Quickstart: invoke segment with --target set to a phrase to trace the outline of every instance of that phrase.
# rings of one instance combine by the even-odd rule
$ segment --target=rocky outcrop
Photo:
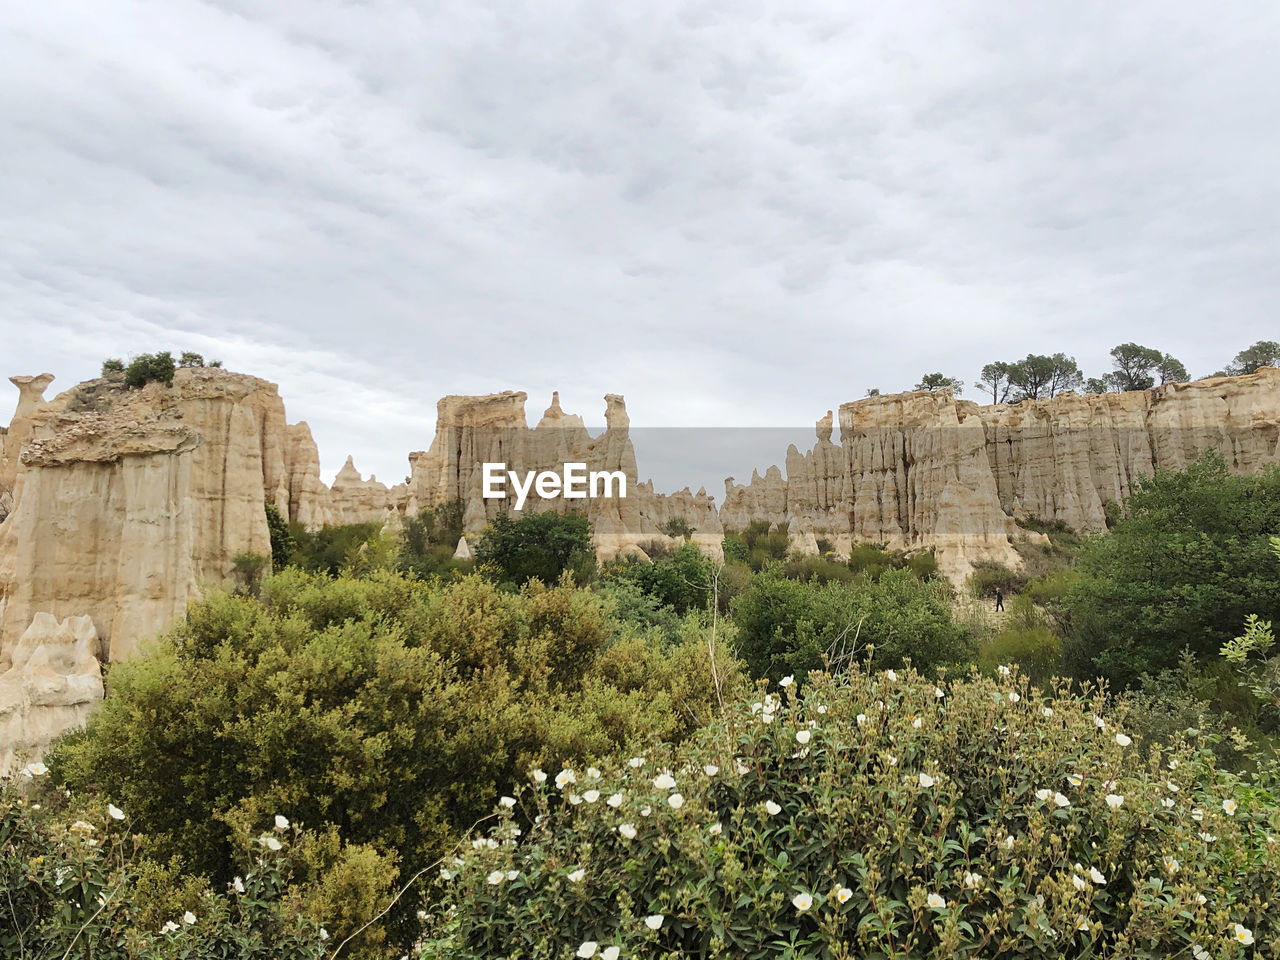
[[[792,524],[789,533],[797,552],[811,552],[807,534],[828,538],[840,554],[857,542],[880,542],[899,549],[934,549],[945,574],[959,583],[978,561],[994,561],[1017,567],[1021,561],[1013,542],[1040,537],[1017,526],[1018,519],[1060,521],[1080,532],[1104,531],[1106,505],[1127,498],[1135,479],[1159,469],[1181,469],[1208,450],[1219,450],[1236,472],[1251,472],[1276,461],[1280,429],[1280,371],[1265,367],[1252,375],[1168,384],[1141,392],[1061,396],[1016,404],[986,406],[955,399],[947,390],[869,397],[839,407],[840,443],[833,443],[831,413],[817,422],[817,445],[803,455],[793,446],[786,452],[786,477],[775,465],[743,486],[728,480],[721,518],[727,528],[740,528],[752,521]]]
[[[104,691],[100,665],[96,655],[98,638],[91,619],[87,616],[69,617],[61,621],[46,612],[36,615],[11,652],[12,667],[0,674],[0,777],[24,764],[40,759],[44,748],[62,733],[83,725],[89,713],[103,697]]]
[[[19,390],[19,401],[9,427],[3,431],[0,447],[0,522],[12,510],[14,489],[20,466],[20,454],[23,447],[31,439],[33,415],[45,404],[43,393],[55,378],[52,374],[46,373],[35,376],[14,376],[9,379]]]
[[[309,476],[310,463],[292,463],[290,457],[304,447],[288,429],[276,386],[257,378],[210,369],[179,369],[171,386],[154,383],[134,391],[96,381],[60,395],[31,413],[29,438],[21,451],[12,512],[0,527],[0,667],[38,613],[90,617],[110,659],[121,659],[179,615],[204,584],[229,581],[238,554],[271,554],[263,500],[272,502],[288,517],[309,510],[322,513],[314,488],[299,487],[295,505],[294,479]]]

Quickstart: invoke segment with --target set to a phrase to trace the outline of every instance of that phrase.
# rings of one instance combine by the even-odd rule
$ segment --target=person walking
[[[995,610],[1000,612],[1004,611],[1004,598],[1002,592],[998,587],[995,592]]]

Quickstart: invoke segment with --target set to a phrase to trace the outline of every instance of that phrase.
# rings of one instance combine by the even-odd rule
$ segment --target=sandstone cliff
[[[237,554],[270,554],[263,502],[272,501],[286,516],[324,517],[326,509],[318,490],[293,480],[310,477],[310,461],[295,464],[290,458],[305,448],[286,426],[283,404],[273,383],[213,369],[181,369],[170,387],[154,383],[135,391],[95,381],[60,395],[29,414],[29,437],[21,451],[12,511],[0,527],[0,667],[38,613],[90,617],[110,660],[123,658],[181,613],[203,584],[229,580]]]

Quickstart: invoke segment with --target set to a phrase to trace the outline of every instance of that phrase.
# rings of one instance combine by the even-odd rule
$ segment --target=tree
[[[1104,375],[1102,378],[1088,378],[1085,384],[1085,390],[1089,393],[1103,393],[1110,392],[1113,388],[1112,382],[1109,377]]]
[[[1164,354],[1157,369],[1160,377],[1160,383],[1173,382],[1186,382],[1191,379],[1184,365],[1170,354]]]
[[[184,368],[201,367],[205,367],[205,362],[203,356],[197,353],[187,351],[181,354],[177,365]]]
[[[1152,369],[1160,367],[1166,356],[1160,351],[1130,342],[1114,347],[1110,352],[1116,369],[1109,377],[1116,390],[1125,391],[1145,390],[1155,385]]]
[[[981,372],[981,380],[973,384],[976,388],[990,392],[993,404],[1004,403],[1008,400],[1012,385],[1010,381],[1011,364],[998,361],[984,365]]]
[[[865,393],[866,398],[867,397],[879,396],[881,392],[879,388],[873,388],[868,388]]]
[[[142,354],[132,358],[125,371],[125,384],[131,388],[139,388],[150,382],[158,382],[171,386],[176,367],[174,360],[169,351],[151,354]]]
[[[1048,396],[1048,390],[1053,378],[1053,360],[1048,356],[1029,354],[1025,359],[1011,365],[1010,380],[1015,390],[1015,400],[1037,399],[1043,396]]]
[[[941,389],[948,389],[954,394],[959,395],[963,388],[963,382],[957,378],[948,377],[941,373],[936,372],[924,375],[921,381],[915,385],[914,390],[927,390],[931,392],[935,392]]]
[[[1280,343],[1273,341],[1258,341],[1250,347],[1238,353],[1225,372],[1229,375],[1244,375],[1253,373],[1263,366],[1275,367],[1280,365]]]
[[[273,569],[281,569],[292,561],[297,545],[288,523],[274,504],[269,501],[264,504],[271,546],[271,562]]]
[[[125,365],[120,359],[110,358],[103,361],[101,368],[101,377],[106,378],[125,373]]]
[[[1125,508],[1128,515],[1118,520],[1107,535],[1089,542],[1080,556],[1081,575],[1064,601],[1070,625],[1064,653],[1082,678],[1101,674],[1119,684],[1133,684],[1143,675],[1174,667],[1184,647],[1206,662],[1235,636],[1248,613],[1280,622],[1280,569],[1271,554],[1270,536],[1280,528],[1280,467],[1272,466],[1250,477],[1231,474],[1221,454],[1210,451],[1182,472],[1163,471],[1137,481]]]
[[[1083,376],[1074,357],[1069,357],[1060,352],[1051,356],[1052,369],[1048,396],[1053,397],[1060,393],[1079,389],[1083,383]]]
[[[475,550],[476,561],[482,571],[487,568],[501,581],[520,585],[534,577],[548,584],[557,582],[562,572],[569,568],[581,582],[588,577],[594,568],[594,550],[588,518],[578,514],[561,515],[553,512],[525,513],[516,520],[500,513],[481,536]]]

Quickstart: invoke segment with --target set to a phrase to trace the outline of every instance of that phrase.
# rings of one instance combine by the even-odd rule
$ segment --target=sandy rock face
[[[58,396],[32,413],[30,438],[21,451],[12,512],[0,527],[0,665],[38,613],[90,617],[112,661],[128,656],[140,642],[164,629],[204,584],[227,582],[238,554],[271,554],[263,501],[275,503],[285,516],[324,509],[312,499],[317,491],[300,488],[295,507],[290,478],[306,475],[309,464],[291,464],[289,457],[303,447],[291,439],[276,386],[257,378],[210,369],[179,369],[171,387],[153,383],[139,390],[78,388]]]
[[[83,724],[89,713],[104,696],[100,664],[97,658],[98,637],[88,616],[69,617],[61,621],[47,612],[36,615],[11,652],[12,667],[0,674],[0,776],[11,772],[20,765],[40,759],[43,749],[58,736]]]

